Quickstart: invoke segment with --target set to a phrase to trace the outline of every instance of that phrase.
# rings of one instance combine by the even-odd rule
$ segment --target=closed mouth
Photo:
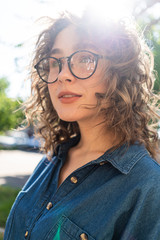
[[[65,98],[78,97],[82,97],[79,95],[64,95],[59,98]]]
[[[58,94],[58,98],[71,98],[76,97],[80,97],[83,96],[75,93],[71,93],[67,92],[69,93],[65,92],[61,92]]]

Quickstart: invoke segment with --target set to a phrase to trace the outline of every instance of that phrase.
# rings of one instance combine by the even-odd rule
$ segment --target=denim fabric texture
[[[59,146],[57,157],[55,154],[50,162],[44,156],[23,188],[18,195],[12,207],[7,221],[4,240],[96,240],[160,240],[160,166],[151,158],[143,145],[135,144],[128,147],[124,145],[113,151],[106,151],[101,157],[86,164],[75,171],[57,188],[59,172],[65,161],[68,149],[76,144],[78,140],[74,138],[68,142]],[[78,181],[71,181],[75,179]]]

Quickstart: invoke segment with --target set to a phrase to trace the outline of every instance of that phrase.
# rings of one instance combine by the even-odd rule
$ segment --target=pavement
[[[25,183],[29,177],[32,173],[34,169],[43,156],[43,154],[35,152],[24,151],[18,150],[0,150],[0,185],[6,185],[17,188],[22,188]]]

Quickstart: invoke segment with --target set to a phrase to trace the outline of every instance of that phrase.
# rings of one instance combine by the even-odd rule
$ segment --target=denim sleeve
[[[26,189],[28,189],[32,184],[33,183],[37,180],[37,179],[42,173],[48,164],[50,163],[46,157],[47,156],[43,156],[43,157],[35,168],[33,172],[25,184],[22,189],[22,191],[26,191]]]
[[[122,235],[119,239],[122,240],[160,240],[160,177],[157,179],[151,179],[149,183],[146,182],[146,185],[142,186],[141,195],[137,201],[136,206],[132,212],[132,213],[129,219]]]

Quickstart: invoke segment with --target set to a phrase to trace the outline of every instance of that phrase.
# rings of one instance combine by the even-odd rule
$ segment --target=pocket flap
[[[56,225],[52,228],[46,239],[47,240],[51,240],[49,239],[56,240],[74,240],[72,239],[79,240],[95,240],[94,238],[90,236],[87,232],[82,229],[77,225],[74,223],[67,217],[63,215],[59,220]]]

